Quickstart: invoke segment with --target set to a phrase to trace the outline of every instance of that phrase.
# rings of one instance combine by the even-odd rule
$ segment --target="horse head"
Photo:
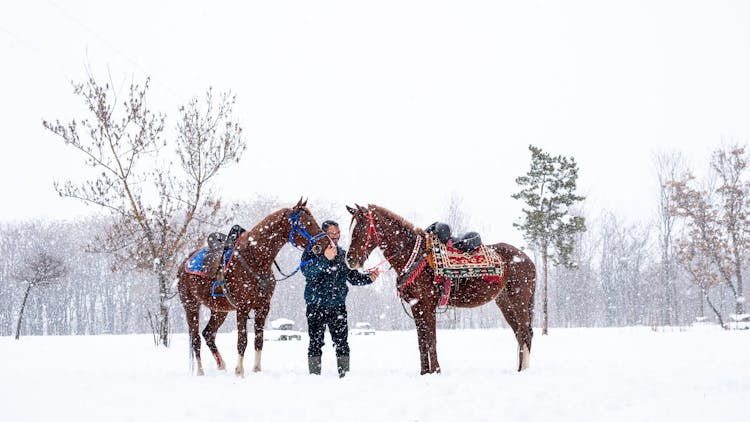
[[[318,254],[322,251],[326,236],[309,210],[306,205],[308,201],[301,198],[297,204],[286,212],[286,216],[289,223],[289,242],[296,247],[302,249],[311,248],[314,253]]]
[[[380,243],[380,236],[376,228],[375,223],[376,218],[371,209],[355,204],[356,208],[346,207],[352,217],[350,228],[351,237],[350,244],[346,257],[346,262],[349,267],[353,269],[361,269],[364,263],[372,252]]]

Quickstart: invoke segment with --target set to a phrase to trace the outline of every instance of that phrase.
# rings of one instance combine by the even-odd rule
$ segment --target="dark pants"
[[[350,355],[350,351],[348,343],[348,330],[347,313],[345,305],[330,307],[324,307],[312,304],[307,305],[306,313],[308,324],[308,332],[310,339],[308,351],[308,357],[321,356],[324,343],[324,337],[326,326],[327,326],[331,335],[334,345],[337,357]]]

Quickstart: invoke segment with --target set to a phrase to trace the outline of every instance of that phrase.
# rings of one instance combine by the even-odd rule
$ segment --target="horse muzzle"
[[[360,269],[362,266],[361,262],[360,264],[356,259],[351,258],[347,256],[345,260],[347,265],[350,269]]]

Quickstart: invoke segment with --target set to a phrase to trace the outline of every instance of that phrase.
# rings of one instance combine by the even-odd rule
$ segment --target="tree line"
[[[68,335],[154,333],[149,315],[161,306],[160,293],[149,270],[122,267],[104,244],[97,243],[109,230],[107,217],[92,217],[78,221],[37,221],[0,224],[0,335],[13,335],[32,272],[27,264],[43,257],[53,257],[69,270],[52,284],[36,286],[29,296],[19,330],[25,335]],[[735,289],[721,283],[706,286],[698,284],[678,261],[678,247],[690,232],[687,228],[674,230],[670,269],[665,275],[660,245],[665,238],[656,223],[630,222],[609,211],[587,218],[588,231],[576,233],[570,257],[575,266],[551,266],[549,276],[549,327],[594,327],[644,325],[655,327],[689,325],[701,317],[718,322],[736,311]],[[395,275],[389,270],[373,285],[349,290],[348,305],[350,322],[367,321],[380,330],[413,329],[413,321],[395,293]],[[300,329],[305,330],[304,280],[299,272],[277,284],[268,321],[282,317],[294,320]],[[439,327],[462,329],[502,327],[506,326],[496,306],[491,303],[476,309],[443,308],[438,315]],[[254,200],[226,207],[232,215],[222,215],[223,220],[249,227],[269,213],[290,204],[277,198],[259,197]],[[465,229],[469,219],[459,197],[453,196],[441,217],[459,232]],[[179,297],[171,296],[164,302],[169,311],[170,333],[187,331]],[[287,245],[276,258],[282,272],[276,274],[279,279],[293,272],[299,264],[300,252]],[[343,204],[319,203],[310,205],[316,218],[343,218]],[[236,329],[235,317],[231,314],[222,328],[224,332]],[[535,325],[542,326],[543,314],[537,308]],[[174,283],[176,267],[168,275],[168,285]],[[180,260],[187,258],[188,247],[180,253]],[[205,308],[202,315],[203,325],[208,320]],[[229,224],[212,228],[227,231]]]

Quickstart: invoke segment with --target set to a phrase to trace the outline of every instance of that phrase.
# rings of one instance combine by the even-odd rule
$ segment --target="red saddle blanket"
[[[503,261],[499,254],[489,247],[482,245],[474,251],[466,253],[443,243],[439,241],[436,235],[430,233],[428,246],[430,253],[431,263],[434,268],[436,276],[452,279],[473,278],[481,277],[490,282],[503,282]]]

